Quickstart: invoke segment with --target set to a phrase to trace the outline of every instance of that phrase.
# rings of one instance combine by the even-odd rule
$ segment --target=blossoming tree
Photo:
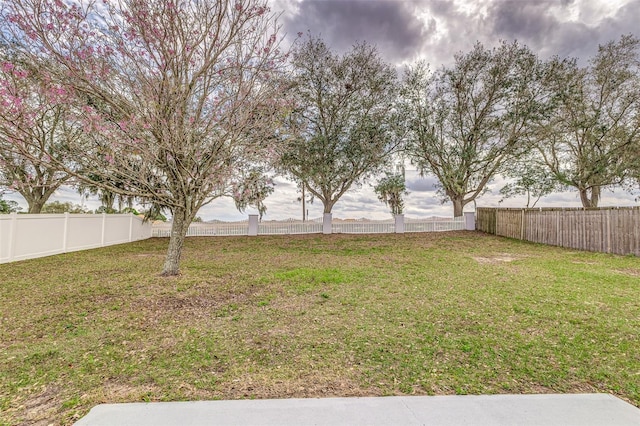
[[[139,198],[168,209],[172,213],[173,226],[162,275],[176,275],[188,226],[200,208],[217,197],[232,193],[244,204],[259,200],[264,191],[251,191],[261,185],[246,185],[242,177],[254,175],[248,171],[270,160],[276,151],[271,135],[278,116],[277,75],[282,69],[286,56],[279,50],[277,19],[262,0],[132,0],[106,1],[17,0],[7,5],[1,18],[2,33],[7,43],[17,46],[23,55],[36,63],[54,63],[53,67],[39,67],[39,73],[74,95],[70,117],[82,123],[85,136],[82,142],[68,147],[65,170],[78,175],[80,170],[105,178],[101,182],[118,184],[106,189]]]
[[[80,130],[64,119],[66,110],[63,100],[65,93],[63,89],[50,81],[40,78],[35,70],[10,52],[10,48],[3,45],[0,49],[0,187],[19,192],[28,203],[28,213],[39,213],[51,195],[62,185],[69,181],[71,175],[59,164],[49,161],[50,157],[60,157],[65,145],[82,136]]]

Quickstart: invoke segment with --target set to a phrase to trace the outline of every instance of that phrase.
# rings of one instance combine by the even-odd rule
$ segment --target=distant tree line
[[[63,2],[52,0],[16,0],[3,6],[0,17],[0,190],[18,192],[27,201],[29,213],[50,211],[49,197],[63,184],[100,198],[102,212],[132,211],[134,203],[146,205],[151,216],[164,210],[172,215],[172,229],[163,275],[177,275],[186,230],[201,207],[220,197],[232,197],[240,211],[252,205],[262,214],[267,210],[263,200],[273,191],[273,176],[286,175],[320,203],[327,214],[346,192],[384,174],[374,190],[394,215],[402,212],[406,190],[403,174],[390,173],[397,158],[408,159],[422,173],[437,176],[439,195],[453,203],[455,217],[462,215],[464,207],[483,194],[498,174],[511,182],[500,191],[505,196],[526,195],[528,204],[558,189],[575,188],[584,207],[597,207],[603,188],[618,186],[637,190],[640,180],[640,72],[639,40],[629,34],[601,46],[585,67],[572,58],[541,59],[527,47],[510,41],[488,49],[478,42],[470,51],[456,54],[452,65],[432,70],[423,62],[412,64],[400,78],[392,65],[384,62],[375,47],[363,42],[339,55],[315,35],[300,36],[289,52],[281,48],[277,17],[262,0]],[[1,212],[15,211],[17,206],[0,198]]]

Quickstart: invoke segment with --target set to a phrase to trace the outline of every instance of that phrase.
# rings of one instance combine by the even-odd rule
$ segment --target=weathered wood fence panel
[[[478,208],[476,215],[476,229],[491,234],[496,234],[496,219],[497,209],[493,208]]]
[[[582,250],[620,254],[633,254],[640,257],[640,207],[617,207],[592,209],[570,208],[515,209],[511,208],[477,208],[477,229],[484,232],[512,238]]]

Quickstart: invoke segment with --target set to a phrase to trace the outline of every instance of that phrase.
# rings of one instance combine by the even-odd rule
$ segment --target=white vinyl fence
[[[292,220],[284,221],[258,221],[257,215],[250,215],[247,221],[228,223],[221,222],[215,223],[192,223],[188,229],[187,236],[236,236],[312,234],[326,234],[337,233],[360,234],[386,233],[423,232],[452,231],[457,230],[471,230],[475,229],[474,213],[465,213],[464,217],[455,218],[435,217],[420,219],[405,219],[402,215],[398,216],[392,221],[346,220],[331,220],[330,215],[323,218],[304,222]],[[171,223],[166,223],[153,224],[153,237],[169,237],[171,232]]]
[[[186,236],[237,236],[248,235],[248,221],[241,221],[243,222],[223,223],[193,223],[189,226]],[[152,229],[152,237],[170,237],[171,233],[171,223],[154,223]]]
[[[465,216],[454,218],[441,218],[435,217],[425,220],[407,220],[404,224],[404,232],[436,232],[456,230],[475,230],[475,218],[473,213],[465,213]]]
[[[102,215],[88,214],[14,214],[8,215],[0,215],[0,263],[4,263],[21,260],[124,243],[150,238],[152,233],[151,224],[132,214]]]

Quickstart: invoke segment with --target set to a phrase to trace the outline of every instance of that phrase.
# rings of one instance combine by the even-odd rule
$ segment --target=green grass
[[[187,238],[180,277],[162,278],[159,274],[168,240],[157,239],[15,263],[0,265],[0,424],[47,422],[71,424],[96,404],[108,402],[423,394],[456,394],[610,392],[640,407],[640,258],[571,251],[468,232],[356,236],[340,235],[322,236]]]

